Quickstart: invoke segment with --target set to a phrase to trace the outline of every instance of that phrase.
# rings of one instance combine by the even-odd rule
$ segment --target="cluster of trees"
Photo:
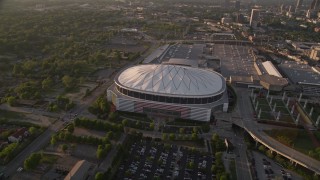
[[[113,12],[87,11],[77,10],[74,17],[68,15],[69,10],[64,9],[60,9],[56,11],[47,11],[47,16],[44,17],[42,13],[31,11],[22,11],[16,12],[18,8],[9,10],[5,9],[0,16],[0,54],[13,56],[13,60],[20,60],[15,64],[10,58],[10,64],[6,66],[11,69],[12,75],[23,80],[18,89],[19,93],[17,96],[24,99],[34,99],[41,98],[41,93],[48,90],[57,84],[63,84],[67,90],[77,86],[82,77],[89,75],[97,69],[102,64],[111,59],[107,56],[113,51],[105,48],[109,41],[115,34],[116,30],[111,28],[106,29],[107,26],[118,26],[120,29],[128,24],[118,20],[124,15]],[[25,80],[30,80],[36,84],[26,85]],[[129,54],[129,58],[135,58],[139,54]],[[26,19],[20,17],[28,17],[26,22]],[[87,28],[89,23],[90,28]]]
[[[24,168],[27,170],[31,170],[36,168],[40,162],[40,161],[42,157],[43,156],[39,153],[32,153],[29,157],[25,159],[24,164]]]
[[[137,129],[146,130],[150,130],[150,131],[154,130],[154,126],[155,126],[154,122],[143,122],[138,120],[136,121],[125,119],[123,119],[122,122],[121,122],[124,127],[129,127]]]
[[[64,96],[60,95],[58,96],[57,96],[55,101],[50,103],[49,102],[48,109],[48,110],[52,112],[56,112],[60,110],[63,110],[67,111],[71,109],[75,106],[74,102],[68,98]]]
[[[221,139],[220,138],[218,134],[214,133],[212,136],[211,143],[213,152],[218,152],[225,151],[226,149],[226,147],[224,141]]]
[[[64,86],[66,90],[70,90],[76,87],[78,83],[79,83],[77,79],[68,75],[66,75],[61,78],[63,79],[61,79]]]
[[[118,131],[123,132],[123,125],[121,124],[113,124],[106,122],[105,122],[98,120],[92,120],[85,118],[76,118],[74,121],[74,125],[77,127],[82,127],[90,129],[105,131],[111,131],[111,130],[115,132]]]
[[[17,98],[15,96],[9,95],[7,96],[6,96],[1,99],[1,103],[8,103],[8,105],[12,106],[16,106],[17,104]]]
[[[309,150],[309,155],[314,158],[320,160],[320,147],[316,148],[314,150],[310,151]]]
[[[53,145],[55,145],[57,142],[58,141],[72,142],[77,143],[82,143],[95,145],[106,144],[110,143],[110,141],[107,137],[99,138],[91,136],[77,136],[73,135],[69,132],[61,132],[57,134],[52,136],[51,139],[50,143]]]
[[[0,134],[0,140],[2,140],[6,141],[9,136],[13,133],[14,133],[15,130],[13,129],[9,129],[7,130],[3,130]]]
[[[100,118],[105,116],[105,115],[109,113],[110,109],[110,105],[105,96],[106,95],[103,95],[99,96],[96,100],[88,109],[89,112],[96,115]]]
[[[228,180],[229,178],[229,174],[225,171],[225,167],[224,166],[222,157],[223,153],[222,152],[219,152],[215,153],[215,164],[212,165],[211,169],[214,174],[216,174],[216,179],[224,180]]]
[[[41,97],[41,89],[39,89],[40,84],[36,81],[31,81],[33,80],[19,84],[14,90],[14,94],[21,99],[40,99]]]
[[[3,161],[3,163],[8,161],[8,159],[10,159],[14,156],[14,152],[18,145],[18,143],[12,143],[10,144],[1,151],[0,152],[0,159],[3,159],[2,163]]]
[[[41,93],[41,89],[37,88],[39,87],[39,83],[36,81],[31,80],[26,82],[21,83],[17,86],[14,88],[7,89],[7,92],[5,96],[1,100],[2,103],[7,103],[11,106],[13,106],[17,105],[17,100],[20,99],[25,99],[32,100],[41,99],[42,97]]]
[[[191,135],[185,134],[180,134],[176,135],[175,133],[166,134],[168,133],[163,133],[162,135],[162,139],[165,140],[172,140],[170,141],[179,140],[186,140],[199,141],[199,142],[203,140],[197,136],[199,135],[196,133],[192,133]]]
[[[98,159],[102,159],[106,157],[109,151],[111,150],[112,146],[111,144],[106,144],[102,145],[98,145],[97,152],[96,150],[96,155]]]
[[[105,175],[101,172],[97,172],[95,176],[95,180],[105,180]]]

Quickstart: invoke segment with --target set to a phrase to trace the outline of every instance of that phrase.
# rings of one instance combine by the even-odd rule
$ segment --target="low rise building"
[[[310,55],[310,59],[317,61],[319,61],[320,59],[320,46],[316,46],[312,47]]]
[[[85,160],[80,160],[82,161],[78,161],[73,167],[64,179],[65,180],[84,180],[88,178],[88,173],[92,166],[93,165],[89,162]]]
[[[17,132],[15,132],[11,135],[8,137],[8,141],[14,143],[20,142],[24,139],[22,138],[28,137],[29,133],[27,128],[23,127],[24,128],[20,128],[15,131]]]

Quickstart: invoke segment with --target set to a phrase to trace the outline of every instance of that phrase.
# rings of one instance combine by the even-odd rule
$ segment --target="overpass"
[[[164,42],[169,43],[189,43],[187,42],[193,43],[197,43],[201,44],[206,43],[225,44],[232,45],[252,45],[252,42],[243,40],[209,40],[211,39],[203,40],[195,40],[189,39],[186,39],[182,40],[167,40]],[[163,40],[159,40],[157,41],[163,42]]]
[[[261,129],[261,131],[256,127],[252,127],[244,125],[241,121],[234,121],[233,123],[246,130],[255,141],[265,146],[273,152],[275,152],[295,163],[300,165],[314,172],[319,175],[320,175],[320,161],[317,160],[312,158],[281,143],[269,136],[264,132]]]

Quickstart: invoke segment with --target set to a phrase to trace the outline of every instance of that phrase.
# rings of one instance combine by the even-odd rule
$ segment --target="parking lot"
[[[219,44],[215,44],[214,47],[214,56],[218,57],[221,61],[221,72],[224,77],[237,76],[245,76],[258,75],[254,67],[253,60],[254,62],[253,57],[251,57],[248,51],[249,51],[250,47],[243,46],[229,45]]]
[[[165,145],[161,143],[154,142],[148,141],[141,141],[133,144],[130,149],[130,154],[129,158],[122,162],[117,173],[117,179],[127,179],[125,180],[134,179],[177,179],[181,180],[196,179],[202,179],[207,180],[215,179],[211,171],[211,167],[215,160],[212,156],[207,154],[203,154],[199,152],[193,152],[189,149],[184,148],[173,145]]]
[[[204,44],[183,44],[178,44],[171,46],[169,50],[167,52],[163,57],[162,61],[167,61],[171,58],[178,58],[185,59],[196,60],[200,59],[199,56],[200,55],[202,54],[203,50]]]
[[[281,166],[277,164],[271,159],[262,154],[257,152],[253,152],[254,158],[254,164],[258,175],[258,179],[263,180],[274,179],[278,179],[291,180],[289,179],[298,180],[302,180],[302,178],[296,174],[292,172],[282,168]]]

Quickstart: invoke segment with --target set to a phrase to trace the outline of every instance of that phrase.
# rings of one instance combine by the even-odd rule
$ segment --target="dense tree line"
[[[122,124],[113,124],[106,122],[105,122],[98,120],[92,120],[84,118],[76,118],[74,122],[74,125],[77,127],[82,127],[90,129],[106,131],[123,131],[123,127]]]
[[[55,101],[50,103],[49,102],[48,109],[49,111],[56,112],[60,110],[64,110],[67,111],[71,109],[75,106],[74,102],[73,102],[68,98],[64,96],[60,95],[58,96],[57,96]]]
[[[102,117],[109,113],[110,109],[110,105],[105,96],[106,95],[102,95],[100,96],[96,99],[96,100],[88,109],[89,112],[96,115],[101,118]]]
[[[52,145],[56,144],[57,141],[73,142],[76,143],[82,143],[95,145],[106,144],[110,144],[110,140],[107,137],[99,138],[91,136],[77,136],[73,135],[69,132],[61,132],[57,134],[52,136],[50,141]]]
[[[24,164],[24,168],[27,170],[31,170],[36,168],[40,162],[41,158],[42,155],[39,153],[32,153],[26,160],[25,158]]]

